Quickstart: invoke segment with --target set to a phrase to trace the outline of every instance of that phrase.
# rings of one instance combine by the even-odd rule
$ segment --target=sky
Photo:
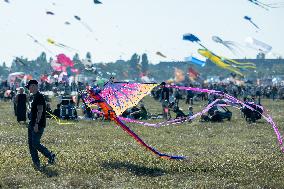
[[[199,37],[203,45],[217,54],[230,58],[256,58],[257,51],[245,47],[245,38],[252,37],[273,46],[272,52],[283,57],[284,53],[284,42],[283,38],[284,30],[283,20],[284,16],[284,8],[271,9],[267,11],[245,0],[101,0],[103,4],[94,4],[92,0],[9,0],[10,4],[0,0],[0,46],[0,63],[5,62],[9,66],[14,57],[21,56],[30,59],[38,57],[41,52],[45,51],[48,57],[54,57],[62,52],[71,57],[77,52],[83,59],[88,51],[92,54],[92,62],[112,62],[118,59],[129,60],[132,54],[136,53],[140,54],[147,53],[149,61],[154,64],[163,61],[183,61],[185,57],[192,55],[202,59],[197,50],[201,47],[197,44],[182,40],[183,34],[191,33]],[[212,41],[214,35],[226,40],[237,42],[244,51],[236,56],[223,46]],[[258,32],[247,20],[242,18],[246,15],[252,17],[253,21],[261,28]],[[60,47],[47,43],[48,38],[77,50]],[[156,55],[157,50],[167,56],[167,59]],[[44,46],[34,42],[27,34],[31,35]],[[51,11],[56,15],[47,15],[45,11]],[[73,15],[78,15],[81,19],[80,23]],[[87,29],[86,24],[91,28],[92,32]],[[70,25],[63,24],[70,21]]]

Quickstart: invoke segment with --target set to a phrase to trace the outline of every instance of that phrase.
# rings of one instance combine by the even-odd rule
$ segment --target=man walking
[[[40,162],[38,154],[38,151],[42,153],[47,159],[48,157],[48,163],[50,164],[54,164],[55,162],[55,156],[56,155],[51,152],[44,146],[40,143],[41,138],[43,134],[45,126],[46,126],[46,113],[45,115],[46,107],[46,103],[43,95],[39,92],[38,87],[38,82],[35,80],[30,80],[26,86],[33,95],[33,101],[31,105],[31,118],[29,123],[28,134],[28,141],[31,157],[34,165],[36,169],[40,169]]]

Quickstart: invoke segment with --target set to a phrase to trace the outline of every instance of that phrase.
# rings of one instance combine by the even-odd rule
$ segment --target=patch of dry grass
[[[13,116],[11,104],[6,102],[0,102],[0,188],[112,188],[284,188],[283,176],[284,172],[284,154],[280,152],[274,132],[270,125],[263,120],[255,124],[248,125],[241,116],[238,110],[233,110],[233,120],[215,124],[209,123],[202,123],[196,120],[191,123],[185,123],[181,125],[175,125],[156,128],[145,127],[133,124],[129,125],[145,142],[165,153],[187,156],[187,160],[177,161],[160,159],[153,155],[138,144],[121,129],[112,123],[101,121],[81,121],[73,125],[59,125],[50,120],[43,137],[43,143],[57,154],[57,164],[46,168],[43,173],[35,171],[32,167],[27,145],[27,128],[18,124]],[[283,101],[277,101],[265,100],[263,103],[270,111],[281,132],[284,133],[284,116]],[[145,105],[152,113],[160,113],[160,104],[146,96]],[[201,109],[204,104],[199,102],[193,106],[195,112]],[[181,107],[186,110],[186,106],[182,101]]]

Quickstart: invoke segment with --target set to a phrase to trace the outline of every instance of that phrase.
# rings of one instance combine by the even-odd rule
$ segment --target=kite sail
[[[104,88],[100,94],[111,107],[115,112],[117,116],[121,115],[124,111],[130,107],[136,106],[140,100],[148,94],[153,88],[157,86],[157,84],[148,84],[128,83],[107,83],[104,87]]]

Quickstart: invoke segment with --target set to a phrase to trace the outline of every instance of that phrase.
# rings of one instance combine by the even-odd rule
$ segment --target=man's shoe
[[[48,164],[52,165],[55,164],[56,155],[52,153],[51,156],[48,161]]]
[[[42,170],[42,166],[41,168],[40,164],[33,164],[34,169],[41,172]]]

